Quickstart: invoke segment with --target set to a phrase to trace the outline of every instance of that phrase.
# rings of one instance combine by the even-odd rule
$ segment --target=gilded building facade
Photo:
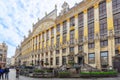
[[[11,66],[19,66],[21,63],[20,59],[21,53],[21,48],[22,47],[18,46],[17,45],[14,57],[12,57],[14,60],[13,59],[14,65]]]
[[[96,67],[100,69],[109,66],[113,66],[112,63],[112,57],[113,57],[117,54],[119,54],[118,48],[120,44],[120,0],[83,0],[83,1],[77,4],[75,4],[75,6],[69,9],[69,5],[65,2],[62,6],[62,10],[59,15],[58,17],[57,14],[57,8],[55,5],[55,9],[40,20],[35,24],[33,24],[33,32],[29,31],[29,34],[27,38],[26,36],[24,40],[21,44],[21,54],[20,58],[21,64],[28,65],[41,65],[41,66],[54,68],[59,67],[63,65],[70,64],[68,63],[73,62],[79,64],[88,64],[94,67]]]
[[[7,46],[4,42],[2,43],[0,43],[0,67],[5,67],[6,65],[7,52],[8,47]]]

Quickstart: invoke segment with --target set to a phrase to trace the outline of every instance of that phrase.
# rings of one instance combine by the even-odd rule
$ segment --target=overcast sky
[[[45,16],[45,12],[49,13],[51,11],[55,8],[55,4],[57,4],[57,8],[59,13],[61,9],[61,6],[64,2],[65,1],[70,5],[70,7],[74,6],[76,2],[77,3],[78,3],[82,1],[82,0],[0,0],[0,42],[1,44],[4,40],[8,46],[8,57],[10,57],[14,55],[16,47],[17,46],[20,44],[23,39],[24,34],[25,35],[27,36],[28,34],[28,30],[31,30],[32,28],[32,24],[37,22],[37,19],[40,18],[40,19]]]

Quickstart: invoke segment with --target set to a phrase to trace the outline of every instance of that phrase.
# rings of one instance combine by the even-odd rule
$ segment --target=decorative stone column
[[[96,3],[94,6],[94,16],[95,14],[94,21],[94,30],[95,34],[94,32],[95,40],[95,60],[96,66],[99,70],[101,68],[100,61],[100,38],[99,31],[100,33],[99,28],[99,7],[98,9],[99,3]]]
[[[64,24],[60,23],[60,49],[59,47],[60,53],[59,52],[60,56],[59,54],[60,60],[59,58],[60,62],[59,66],[63,65],[62,64],[62,44],[61,46],[62,42],[63,30],[63,25]]]
[[[69,51],[69,47],[70,35],[70,19],[68,17],[67,22],[67,43],[66,54],[67,58],[66,59],[66,64],[68,64],[68,59]]]
[[[87,9],[85,9],[84,12],[84,43],[83,48],[84,46],[84,52],[86,55],[84,57],[85,63],[88,64],[88,28],[87,15]]]
[[[75,52],[74,50],[76,56],[78,54],[78,14],[76,14],[75,17]],[[74,57],[75,63],[78,63],[78,56],[77,56]]]
[[[109,59],[108,57],[109,62],[109,66],[112,66],[112,57],[115,56],[115,49],[114,36],[113,38],[114,32],[113,19],[112,5],[112,0],[106,0],[107,4],[106,2],[107,12],[107,21],[108,35],[108,55]]]

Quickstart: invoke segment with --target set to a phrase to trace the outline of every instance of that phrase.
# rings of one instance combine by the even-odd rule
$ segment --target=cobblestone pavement
[[[15,76],[16,76],[15,71],[13,68],[12,70],[10,70],[9,76],[9,80],[120,80],[120,77],[110,78],[92,78],[88,79],[78,78],[65,78],[67,79],[63,78],[32,78],[21,76],[20,75],[19,79],[16,79]]]

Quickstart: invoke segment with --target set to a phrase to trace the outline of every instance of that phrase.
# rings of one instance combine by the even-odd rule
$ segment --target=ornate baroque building
[[[0,43],[0,67],[5,67],[6,65],[7,52],[8,47],[7,46],[4,42],[2,43]]]
[[[14,64],[16,64],[11,66],[19,66],[21,63],[20,59],[21,53],[21,48],[22,47],[18,46],[16,48],[15,54],[13,58],[14,58]]]
[[[69,8],[69,6],[65,1],[63,5],[62,6],[62,10],[58,17],[57,14],[57,10],[55,5],[55,9],[40,20],[35,24],[33,24],[33,32],[29,31],[29,34],[27,38],[26,36],[24,40],[21,44],[21,55],[20,57],[21,65],[40,65],[42,66],[55,68],[60,66],[65,65],[72,61],[75,63],[82,64],[88,64],[94,67],[96,67],[100,69],[109,66],[113,66],[112,63],[112,57],[118,54],[118,48],[120,45],[120,0],[84,0],[78,4],[76,4],[71,8]]]

